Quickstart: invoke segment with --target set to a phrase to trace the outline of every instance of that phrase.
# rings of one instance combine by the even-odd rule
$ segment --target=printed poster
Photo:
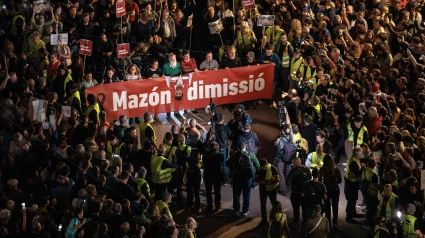
[[[274,26],[275,19],[275,15],[260,15],[257,21],[257,26],[262,27],[267,27]]]
[[[80,42],[80,47],[79,54],[84,55],[90,56],[92,55],[93,43],[92,41],[84,39],[81,39]]]
[[[117,53],[118,58],[123,58],[129,56],[130,51],[130,47],[129,43],[124,43],[122,44],[118,44],[117,47]]]
[[[217,19],[219,20],[209,23],[208,24],[210,32],[210,34],[219,34],[224,28],[222,22],[222,20],[221,19]]]
[[[67,45],[68,43],[68,33],[65,33],[61,34],[51,34],[51,40],[50,38],[51,45]]]
[[[125,1],[123,0],[118,0],[116,3],[116,16],[117,18],[126,15]]]

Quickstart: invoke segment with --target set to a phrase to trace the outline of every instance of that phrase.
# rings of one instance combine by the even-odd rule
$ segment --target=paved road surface
[[[204,213],[192,216],[197,220],[198,224],[197,232],[198,238],[214,238],[219,237],[223,238],[240,237],[246,238],[251,237],[267,237],[267,226],[257,226],[261,220],[259,193],[259,189],[252,190],[250,206],[250,214],[246,217],[237,217],[233,216],[232,201],[232,189],[230,185],[222,188],[222,202],[223,210],[216,214],[208,216]],[[251,109],[247,111],[253,119],[252,130],[257,133],[260,142],[259,145],[258,158],[266,158],[269,162],[273,161],[275,149],[271,142],[279,136],[278,122],[279,124],[278,114],[276,110],[267,106],[266,104],[262,104],[256,109]],[[368,232],[359,225],[353,225],[345,222],[345,210],[346,202],[344,193],[341,192],[339,206],[339,213],[338,228],[333,232],[331,237],[342,237],[347,238],[356,237],[366,237]],[[173,114],[170,119],[165,119],[165,113],[159,116],[163,121],[153,123],[159,141],[163,138],[164,134],[171,129],[171,125],[175,124],[179,125],[184,120],[175,118]],[[184,224],[186,219],[190,215],[184,212],[185,206],[185,201],[171,209],[175,219],[178,224]],[[196,115],[188,113],[184,116],[188,118],[195,118],[200,125],[208,129],[209,116],[204,111],[198,110],[200,113]],[[286,197],[278,195],[278,199],[283,205],[285,211],[291,222],[292,217],[292,209],[289,197]],[[218,106],[217,112],[224,113],[226,122],[232,118],[232,114]],[[291,228],[292,237],[299,237],[298,231]],[[206,205],[205,196],[201,196],[201,205],[204,209]],[[344,191],[344,181],[340,186],[341,191]],[[268,201],[267,210],[271,210],[271,205]],[[345,170],[341,164],[340,168],[343,174]],[[204,190],[203,185],[200,190]]]

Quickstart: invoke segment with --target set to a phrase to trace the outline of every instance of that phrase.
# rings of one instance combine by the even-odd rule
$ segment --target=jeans
[[[261,213],[262,219],[263,221],[267,221],[267,197],[269,198],[273,208],[274,205],[275,206],[277,199],[277,188],[272,191],[268,191],[266,190],[265,185],[261,185],[260,188],[260,199]]]
[[[300,219],[300,207],[302,207],[302,199],[301,194],[297,194],[291,193],[290,198],[291,203],[292,205],[294,218],[293,222],[298,224]]]
[[[251,193],[252,179],[250,179],[246,181],[234,181],[233,188],[233,207],[234,211],[239,211],[240,209],[240,198],[242,192],[243,194],[243,204],[242,213],[245,213],[249,211],[250,197]]]
[[[187,208],[191,208],[193,203],[193,197],[195,197],[195,208],[198,209],[200,208],[200,195],[199,197],[200,184],[189,183],[189,181],[186,185],[187,193]]]
[[[205,181],[205,185],[207,204],[207,210],[212,209],[213,200],[212,197],[212,190],[214,187],[214,198],[215,208],[217,209],[221,207],[221,183],[222,182],[218,181],[213,182]]]
[[[340,191],[339,189],[335,191],[328,191],[327,196],[328,194],[328,199],[324,200],[325,214],[325,215],[329,222],[331,222],[331,205],[332,207],[333,224],[337,224],[338,218],[338,208]]]
[[[226,165],[228,156],[228,149],[226,148],[222,148],[221,150],[220,148],[220,153],[222,153],[224,157],[224,162],[222,164],[222,181],[220,182],[224,183],[222,184],[227,183],[227,169]]]

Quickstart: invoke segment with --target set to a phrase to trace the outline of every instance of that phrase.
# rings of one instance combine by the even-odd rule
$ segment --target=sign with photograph
[[[118,44],[117,47],[117,53],[118,58],[123,58],[129,56],[130,48],[130,47],[129,43],[125,43],[121,44]]]
[[[67,45],[68,43],[68,33],[63,33],[61,34],[51,34],[50,41],[51,45]]]
[[[123,0],[118,0],[116,3],[116,16],[117,18],[126,15],[125,1]]]
[[[79,54],[84,55],[91,56],[92,54],[93,42],[91,40],[81,39],[80,42],[80,47]]]
[[[242,4],[245,10],[254,9],[255,9],[256,5],[255,7],[255,1],[253,0],[242,0]]]
[[[275,19],[275,15],[260,15],[257,21],[257,26],[262,27],[267,27],[274,26]]]
[[[217,19],[219,20],[209,23],[208,22],[209,29],[211,34],[219,34],[224,28],[222,22],[222,20],[221,19]]]
[[[38,1],[34,1],[33,5],[33,9],[35,13],[39,13],[47,11],[50,11],[51,9],[50,1],[48,0],[40,0]]]

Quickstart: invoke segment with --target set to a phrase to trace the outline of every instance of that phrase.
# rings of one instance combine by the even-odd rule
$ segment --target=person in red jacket
[[[139,17],[139,8],[137,4],[131,0],[126,0],[126,4],[125,2],[126,7],[126,11],[128,15],[129,19],[130,20],[128,20],[130,24],[134,22],[137,18],[138,15]]]
[[[369,136],[372,136],[376,134],[382,125],[382,117],[379,115],[377,110],[376,107],[370,107],[368,110],[368,114],[370,119],[367,121],[366,121],[364,125],[365,125],[368,131]]]

